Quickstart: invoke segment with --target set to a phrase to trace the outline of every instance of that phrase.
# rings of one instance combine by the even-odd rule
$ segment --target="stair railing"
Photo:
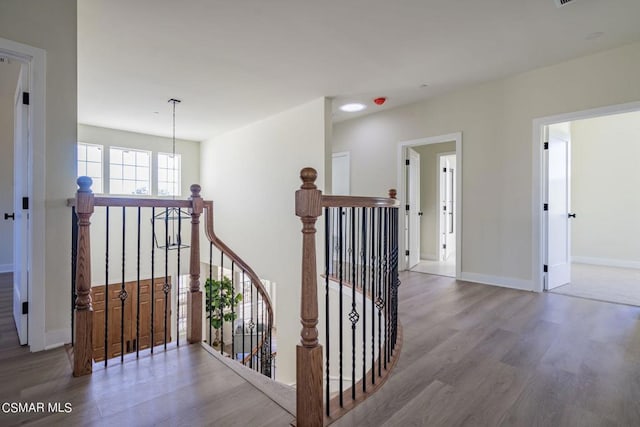
[[[304,168],[300,174],[303,184],[296,194],[296,215],[300,217],[303,227],[301,310],[301,341],[297,348],[296,386],[297,390],[297,425],[302,427],[328,425],[379,389],[398,359],[402,340],[397,314],[398,292],[398,203],[395,199],[395,190],[391,190],[389,198],[322,195],[315,185],[317,174],[313,168]],[[325,263],[323,275],[324,287],[324,334],[325,352],[324,359],[318,331],[319,312],[315,225],[324,210],[324,252]]]
[[[219,273],[218,279],[225,279],[224,259],[231,264],[231,293],[248,291],[251,298],[243,303],[243,308],[249,303],[247,317],[254,321],[255,332],[243,346],[242,362],[271,377],[273,369],[272,343],[273,311],[270,298],[255,272],[223,242],[216,237],[213,227],[213,202],[201,200],[199,185],[191,185],[191,197],[187,200],[117,197],[96,197],[91,190],[91,178],[79,177],[76,197],[67,201],[73,209],[72,234],[72,320],[73,376],[92,374],[94,361],[103,361],[106,367],[109,359],[118,356],[124,361],[125,353],[134,353],[137,358],[142,350],[149,349],[151,354],[158,345],[166,348],[171,341],[179,347],[181,331],[186,334],[187,343],[201,343],[207,334],[202,325],[203,313],[209,319],[218,312],[224,332],[228,308],[211,306],[202,291],[201,280],[200,216],[205,213],[205,234],[209,240],[209,274],[205,287],[210,286],[214,267],[211,250],[214,246],[221,251],[221,264],[215,267]],[[91,223],[95,208],[100,208],[100,221],[104,221],[105,237],[104,241],[105,267],[101,273],[105,285],[92,289],[91,240]],[[181,253],[189,247],[188,286],[181,286]],[[190,219],[190,241],[182,238],[182,219]],[[150,257],[148,264],[141,268],[141,253],[150,245]],[[169,270],[169,264],[175,262],[175,284]],[[142,221],[142,217],[151,219],[151,229]],[[127,212],[138,213],[133,220],[127,218]],[[179,300],[171,304],[172,294]],[[93,294],[99,298],[94,302]]]

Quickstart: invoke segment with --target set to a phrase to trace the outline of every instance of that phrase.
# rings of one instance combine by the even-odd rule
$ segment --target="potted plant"
[[[235,310],[235,306],[242,301],[243,297],[241,293],[236,293],[232,281],[224,275],[221,280],[211,279],[207,279],[205,286],[206,296],[207,317],[211,325],[216,331],[214,340],[212,345],[217,346],[222,344],[222,349],[225,343],[220,343],[220,330],[225,322],[234,322],[237,317],[237,313]]]

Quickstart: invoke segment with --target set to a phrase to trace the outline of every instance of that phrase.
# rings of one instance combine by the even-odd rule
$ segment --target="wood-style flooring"
[[[640,308],[582,299],[549,293],[539,294],[455,281],[449,278],[409,272],[401,274],[400,301],[400,319],[404,328],[403,350],[396,367],[380,390],[334,424],[338,426],[580,426],[640,426]],[[83,425],[287,426],[294,417],[198,346],[192,345],[95,371],[92,376],[73,378],[66,353],[61,349],[37,353],[23,353],[0,359],[0,403],[17,401],[70,402],[73,409],[70,414],[30,414],[18,416],[0,413],[0,426],[29,423],[37,425]],[[4,341],[0,346],[6,352]]]
[[[640,308],[545,293],[539,294],[455,281],[449,278],[410,272],[401,274],[400,299],[400,319],[404,328],[404,342],[399,361],[385,384],[379,391],[336,422],[335,426],[580,426],[640,426]]]
[[[2,325],[0,341],[0,420],[0,426],[22,425],[103,426],[288,426],[294,417],[254,386],[196,344],[182,347],[127,361],[122,366],[117,362],[105,369],[97,365],[92,375],[73,379],[70,362],[65,350],[61,348],[31,354],[26,347],[19,347],[12,318],[10,305],[11,297],[11,285],[8,292],[5,276],[0,284],[0,325]],[[35,412],[26,414],[5,413],[10,407],[3,404],[15,402],[50,403],[70,404],[70,413]],[[11,324],[12,329],[4,325]]]

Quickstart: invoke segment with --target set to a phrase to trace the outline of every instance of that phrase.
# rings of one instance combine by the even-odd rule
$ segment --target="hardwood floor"
[[[400,318],[404,328],[403,350],[395,370],[379,391],[333,425],[342,426],[640,426],[640,308],[550,294],[538,294],[456,281],[449,278],[409,272],[401,274],[400,301]],[[198,346],[192,345],[102,369],[98,368],[91,377],[73,378],[65,350],[59,349],[31,354],[23,350],[0,360],[0,402],[70,402],[72,413],[0,414],[0,425],[146,425],[287,426],[294,417],[267,396]],[[5,318],[11,311],[3,305],[11,299],[2,294],[2,336],[6,337]],[[0,342],[0,352],[7,351],[3,338]]]
[[[461,282],[448,278],[409,272],[401,274],[400,301],[400,318],[404,328],[403,350],[397,365],[384,387],[333,425],[341,426],[640,426],[640,308],[550,294],[538,294]]]
[[[12,273],[0,273],[0,364],[5,359],[29,353],[28,348],[20,346],[12,312],[13,308],[13,277]]]
[[[65,350],[61,348],[30,354],[27,347],[19,347],[11,313],[11,286],[5,286],[10,280],[3,276],[0,291],[0,426],[8,426],[25,424],[48,426],[52,425],[73,426],[101,425],[142,426],[150,425],[165,426],[288,426],[294,417],[254,386],[196,344],[141,357],[138,361],[133,357],[123,365],[116,362],[106,369],[96,365],[93,375],[73,379],[71,365]],[[44,403],[46,410],[20,414],[10,414],[10,406],[4,406],[15,402]],[[69,413],[52,413],[47,409],[49,403],[71,404]],[[263,384],[262,389],[269,391],[269,384]]]

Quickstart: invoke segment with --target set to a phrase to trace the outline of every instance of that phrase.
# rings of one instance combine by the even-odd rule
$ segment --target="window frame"
[[[82,146],[86,147],[90,146],[99,148],[100,152],[100,161],[99,161],[101,177],[100,175],[101,187],[98,192],[98,190],[95,186],[95,179],[92,186],[93,193],[98,194],[106,194],[105,187],[106,181],[104,165],[105,153],[105,149],[104,145],[92,143],[81,141],[77,141],[76,146],[76,154],[78,155],[76,159],[76,173],[77,177],[83,176],[85,175],[80,175],[80,162],[85,162],[85,170],[87,170],[86,163],[99,163],[92,161],[87,160],[86,151],[85,147],[85,160],[80,160],[78,153],[78,149]]]
[[[158,197],[182,197],[182,153],[175,153],[157,152],[157,168],[156,166],[157,177],[156,182],[157,186],[156,188]],[[168,184],[173,184],[177,191],[175,194],[160,195],[160,170],[163,169],[168,172],[173,171],[175,176],[176,172],[175,163],[175,157],[179,158],[179,163],[177,171],[178,182],[170,181],[166,180],[161,182]],[[171,157],[172,155],[174,158],[174,167],[173,169],[161,167],[160,164],[160,155]]]
[[[153,151],[135,148],[118,146],[109,146],[109,194],[113,195],[133,197],[153,197],[154,194],[153,189]],[[129,193],[121,192],[114,192],[113,189],[112,181],[129,182],[142,182],[141,180],[135,179],[124,179],[124,166],[133,166],[137,173],[137,168],[141,168],[146,167],[148,170],[147,184],[148,182],[148,190],[146,194]],[[147,153],[149,161],[148,166],[139,166],[137,162],[137,157],[134,165],[126,165],[123,159],[122,163],[114,163],[112,154],[112,150],[121,150],[123,153],[128,152]],[[112,166],[119,166],[123,168],[122,174],[120,178],[114,178],[111,170]]]

